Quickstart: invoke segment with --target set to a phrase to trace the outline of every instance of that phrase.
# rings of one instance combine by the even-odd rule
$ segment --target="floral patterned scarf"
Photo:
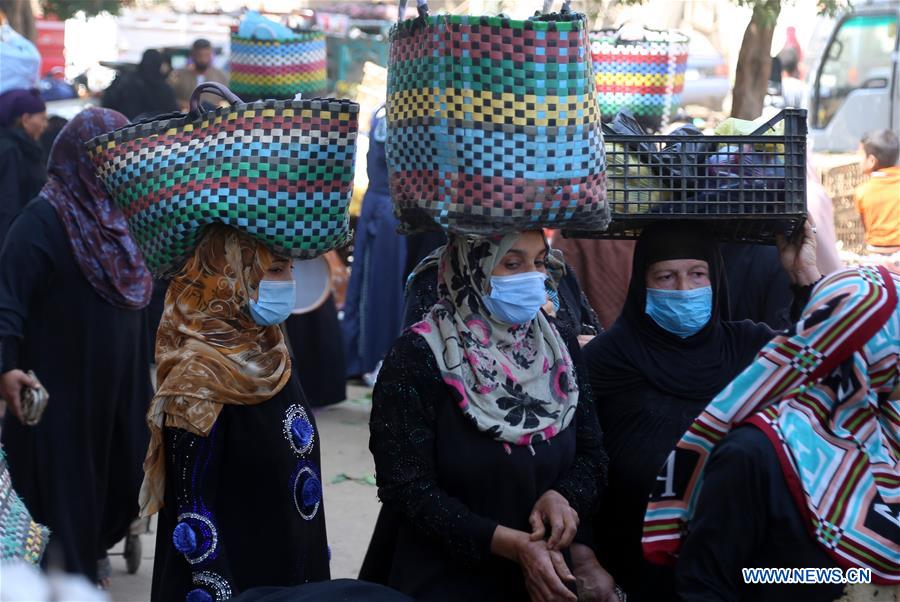
[[[144,464],[145,477],[140,496],[141,516],[150,516],[163,506],[165,475],[162,432],[164,426],[177,427],[202,436],[208,435],[224,404],[255,405],[270,399],[284,387],[290,377],[291,369],[288,351],[280,326],[259,327],[246,310],[251,291],[255,289],[275,257],[266,246],[249,236],[226,226],[214,225],[209,227],[193,256],[171,282],[166,296],[165,307],[157,336],[156,351],[158,390],[151,403],[147,418],[151,433],[151,440]]]
[[[439,301],[424,319],[411,329],[425,338],[438,364],[443,379],[461,410],[474,422],[478,429],[505,443],[527,445],[551,438],[566,428],[574,416],[578,400],[578,392],[573,363],[562,337],[542,312],[529,323],[511,326],[491,318],[481,298],[489,293],[490,275],[520,234],[509,234],[498,242],[452,236],[441,256],[438,269]]]

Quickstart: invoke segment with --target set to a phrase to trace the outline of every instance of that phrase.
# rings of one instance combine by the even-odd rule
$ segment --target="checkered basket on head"
[[[326,60],[326,38],[323,32],[315,30],[306,30],[289,39],[262,39],[231,35],[231,52],[230,85],[233,92],[241,97],[251,99],[290,99],[300,92],[305,99],[322,94],[327,89]]]
[[[684,86],[688,55],[689,38],[680,32],[640,28],[633,33],[621,28],[593,31],[590,35],[594,72],[602,113],[611,116],[624,109],[629,110],[646,128],[658,130],[666,127],[673,112],[678,109]]]
[[[98,176],[125,214],[133,236],[142,249],[148,266],[157,277],[174,274],[194,249],[205,225],[218,222],[243,230],[278,252],[296,258],[311,258],[347,243],[350,237],[348,208],[352,191],[359,105],[346,100],[261,101],[245,104],[221,84],[204,83],[193,92],[190,113],[138,124],[95,138],[86,144]],[[219,93],[232,105],[203,113],[197,106],[200,93]]]
[[[503,17],[429,16],[426,1],[418,0],[418,18],[403,20],[406,2],[400,1],[400,21],[390,32],[387,109],[388,131],[386,146],[392,201],[406,231],[441,228],[460,234],[487,235],[545,227],[596,230],[605,228],[610,218],[605,198],[605,165],[601,118],[592,74],[591,57],[584,16],[569,11],[567,4],[559,14],[541,14],[525,21]]]

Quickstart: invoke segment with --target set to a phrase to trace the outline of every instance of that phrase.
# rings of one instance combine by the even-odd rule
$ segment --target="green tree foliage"
[[[761,115],[771,68],[770,54],[773,34],[782,6],[781,0],[732,0],[735,4],[752,9],[752,17],[746,28],[737,62],[735,82],[733,87],[732,116],[745,119],[753,119]],[[818,5],[819,14],[833,15],[851,5],[850,0],[819,0]],[[586,0],[585,4],[590,8],[599,6],[604,10],[617,3],[625,5],[643,4],[646,0]]]
[[[63,20],[75,17],[81,11],[88,17],[97,15],[101,13],[118,14],[123,6],[132,4],[134,0],[40,0],[40,4],[45,14],[52,14]]]

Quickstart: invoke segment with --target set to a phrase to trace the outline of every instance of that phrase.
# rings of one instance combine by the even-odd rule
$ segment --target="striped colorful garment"
[[[645,558],[658,564],[673,564],[703,484],[703,469],[714,447],[738,424],[752,424],[766,433],[775,448],[792,495],[807,520],[811,535],[844,567],[870,568],[874,582],[900,584],[900,402],[886,399],[897,385],[900,360],[900,310],[897,306],[899,279],[882,267],[847,269],[832,274],[818,284],[801,320],[787,333],[774,338],[759,354],[756,360],[710,403],[681,439],[664,469],[675,476],[653,490],[645,517],[643,540]]]
[[[561,13],[522,21],[505,18],[438,15],[402,21],[390,31],[387,111],[388,125],[387,149],[391,193],[396,211],[407,230],[443,228],[461,234],[489,235],[545,227],[569,227],[589,230],[604,229],[609,217],[605,199],[605,169],[602,131],[584,15]]]

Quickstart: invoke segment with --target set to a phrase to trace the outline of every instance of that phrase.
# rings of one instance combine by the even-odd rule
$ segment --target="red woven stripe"
[[[587,199],[603,198],[605,187],[605,173],[601,172],[584,178],[560,180],[541,180],[507,179],[499,177],[488,177],[480,175],[453,174],[453,189],[458,201],[464,198],[466,208],[483,204],[487,192],[493,198],[504,198],[501,206],[515,211],[515,202],[521,203],[524,189],[533,189],[537,187],[549,187],[560,192],[554,195],[556,199],[563,193],[568,193],[572,198],[571,204],[558,210],[587,206]],[[401,208],[417,206],[416,199],[422,198],[433,199],[438,198],[438,188],[436,182],[443,179],[436,171],[413,171],[395,172],[391,174],[391,188],[394,200]],[[579,193],[572,192],[574,185],[579,187]],[[471,191],[472,195],[465,195],[466,191]]]
[[[609,94],[619,93],[624,94],[643,94],[662,95],[666,93],[666,86],[623,85],[625,84],[616,85],[604,84],[598,84],[597,89],[598,93]],[[677,93],[680,91],[673,88],[673,93]]]
[[[602,52],[592,52],[592,58],[594,62],[625,63],[648,64],[669,64],[669,55],[665,54],[657,54],[653,55],[643,54],[625,54]],[[679,55],[676,59],[676,64],[685,64],[687,61],[687,55]]]
[[[314,62],[290,65],[274,66],[245,65],[236,63],[232,63],[232,72],[237,73],[246,73],[254,75],[274,76],[295,74],[296,73],[307,73],[326,69],[326,60],[323,60]]]
[[[474,60],[487,59],[498,61],[506,59],[522,63],[525,57],[520,51],[514,53],[512,46],[506,47],[508,56],[504,57],[504,48],[501,44],[501,37],[506,36],[517,42],[517,46],[525,48],[545,47],[546,55],[538,55],[532,52],[527,55],[527,63],[557,63],[564,64],[581,62],[586,59],[579,57],[578,49],[587,44],[583,34],[569,31],[567,40],[561,40],[559,32],[546,31],[546,39],[538,41],[534,30],[515,30],[503,28],[474,27],[460,25],[456,31],[446,30],[439,33],[439,43],[432,42],[433,28],[419,31],[411,36],[393,40],[390,47],[390,58],[392,63],[431,56],[436,49],[440,56],[451,56],[455,59],[470,58]],[[568,55],[564,56],[559,54],[559,47],[568,48]],[[556,46],[551,47],[549,41],[556,41]],[[468,40],[464,40],[464,36],[468,36]]]

